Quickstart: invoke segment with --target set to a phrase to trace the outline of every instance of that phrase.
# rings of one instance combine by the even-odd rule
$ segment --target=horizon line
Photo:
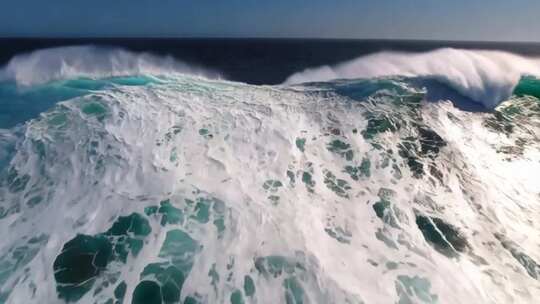
[[[540,41],[526,40],[507,41],[501,40],[476,40],[466,39],[462,40],[452,39],[404,38],[365,38],[315,37],[247,37],[225,36],[0,36],[0,39],[4,40],[11,39],[17,39],[21,40],[30,39],[42,39],[47,40],[58,39],[71,40],[98,39],[103,40],[126,39],[135,39],[148,40],[153,39],[160,40],[280,40],[284,41],[289,40],[320,41],[356,41],[360,42],[365,41],[396,42],[427,42],[464,43],[481,43],[504,44],[540,44]]]

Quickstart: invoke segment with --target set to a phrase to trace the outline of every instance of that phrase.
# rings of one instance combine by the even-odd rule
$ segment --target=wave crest
[[[89,77],[93,78],[147,74],[160,75],[174,73],[186,74],[211,78],[221,78],[217,72],[184,63],[176,60],[170,56],[157,56],[146,53],[135,53],[122,49],[110,47],[86,46],[70,46],[38,50],[27,54],[18,55],[12,58],[7,65],[0,70],[0,81],[14,81],[21,85],[31,85],[49,82],[55,80],[80,77]]]
[[[446,48],[425,53],[381,52],[359,58],[333,66],[325,66],[307,69],[292,75],[286,80],[285,84],[295,84],[309,82],[329,81],[335,79],[344,79],[367,78],[390,76],[423,77],[436,80],[453,88],[463,95],[491,109],[497,106],[501,102],[509,98],[522,76],[540,76],[540,59],[528,58],[505,52],[495,51],[465,50]]]

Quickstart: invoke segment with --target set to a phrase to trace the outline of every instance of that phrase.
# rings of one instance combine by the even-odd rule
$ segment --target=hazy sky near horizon
[[[418,39],[516,41],[540,41],[540,0],[379,0],[375,1],[355,0],[275,0],[271,1],[251,0],[95,0],[88,1],[76,0],[8,0],[3,3],[0,12],[0,36],[59,36],[82,37],[87,36],[166,37],[288,37],[343,38]]]

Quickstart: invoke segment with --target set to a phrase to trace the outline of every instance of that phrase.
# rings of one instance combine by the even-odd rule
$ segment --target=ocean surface
[[[0,303],[103,303],[110,304],[199,303],[366,303],[538,303],[540,288],[540,44],[403,41],[217,39],[0,39]]]

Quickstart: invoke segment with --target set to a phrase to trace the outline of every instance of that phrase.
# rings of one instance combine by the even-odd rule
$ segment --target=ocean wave
[[[538,239],[539,227],[534,225],[539,209],[540,104],[535,97],[517,97],[500,105],[493,113],[465,113],[448,102],[426,103],[424,92],[410,86],[410,78],[390,77],[382,79],[339,81],[293,87],[256,86],[194,77],[169,75],[150,81],[142,77],[63,80],[29,88],[28,104],[42,101],[48,95],[62,101],[20,126],[0,132],[0,182],[0,298],[0,303],[151,303],[146,296],[154,296],[155,303],[405,303],[534,303],[540,297]],[[524,81],[524,92],[532,92]]]
[[[319,82],[337,79],[350,79],[392,76],[421,77],[432,79],[447,85],[458,91],[462,95],[482,104],[489,109],[496,107],[499,103],[509,98],[523,76],[540,76],[540,60],[535,58],[529,58],[505,52],[497,51],[465,50],[446,48],[423,53],[383,52],[365,56],[333,66],[325,66],[314,68],[310,68],[292,75],[284,83],[289,85],[310,82]]]
[[[20,85],[30,85],[41,84],[56,80],[83,77],[100,78],[118,76],[145,75],[183,74],[212,78],[222,78],[218,72],[179,61],[170,56],[158,56],[147,53],[137,53],[118,48],[88,45],[90,46],[73,46],[44,49],[25,54],[18,55],[12,58],[4,68],[0,69],[0,81],[14,81]]]

